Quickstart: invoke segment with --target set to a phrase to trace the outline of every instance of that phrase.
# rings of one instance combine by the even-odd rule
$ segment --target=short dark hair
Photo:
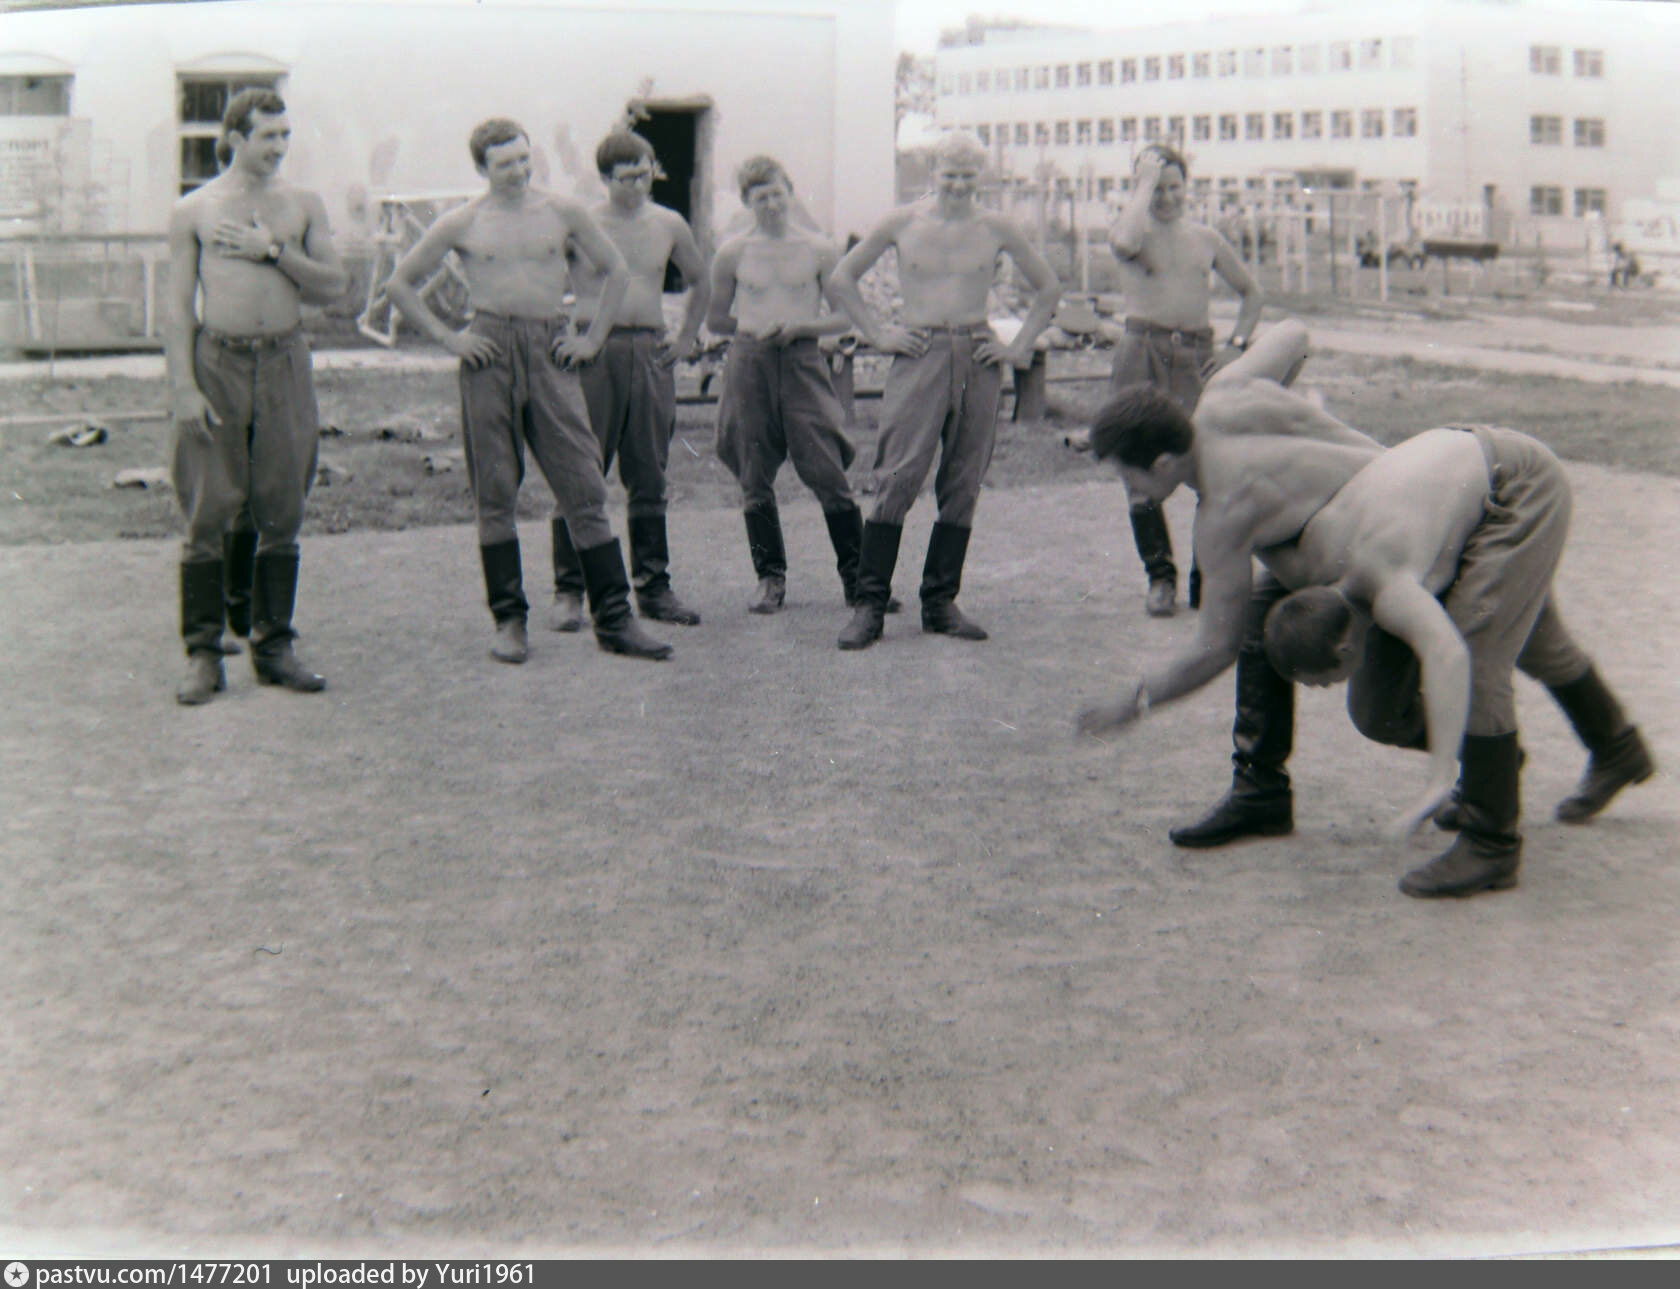
[[[1194,438],[1194,429],[1189,417],[1167,396],[1148,382],[1138,382],[1118,389],[1098,412],[1091,425],[1090,442],[1094,456],[1099,460],[1117,458],[1120,464],[1147,470],[1162,453],[1180,456],[1189,454]]]
[[[654,149],[646,138],[630,130],[616,129],[605,136],[598,145],[595,156],[598,172],[604,178],[610,178],[618,165],[635,163],[645,159],[651,163],[656,159]]]
[[[1337,670],[1342,665],[1337,650],[1352,628],[1353,612],[1345,597],[1333,587],[1319,586],[1297,591],[1283,598],[1269,610],[1263,627],[1263,643],[1268,660],[1277,674],[1291,681],[1302,675],[1319,675]]]
[[[1156,142],[1148,145],[1139,152],[1140,160],[1143,153],[1154,152],[1162,157],[1164,166],[1176,166],[1181,170],[1181,175],[1188,179],[1188,166],[1184,155],[1178,150],[1168,144]]]
[[[522,138],[529,140],[529,135],[521,125],[510,118],[494,117],[480,122],[473,130],[469,139],[469,148],[475,167],[482,169],[486,164],[486,156],[489,149]]]
[[[780,179],[792,193],[794,184],[781,163],[767,155],[760,154],[749,158],[741,164],[736,173],[736,178],[742,200],[744,203],[751,188]]]
[[[228,104],[222,119],[221,134],[216,147],[216,157],[223,166],[231,159],[232,149],[226,137],[235,131],[249,138],[253,126],[252,117],[257,111],[267,115],[280,115],[287,111],[286,104],[277,91],[269,87],[257,86],[244,89],[235,94]]]

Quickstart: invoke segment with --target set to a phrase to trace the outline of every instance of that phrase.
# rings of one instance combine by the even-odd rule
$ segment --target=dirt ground
[[[1229,679],[1106,744],[1073,736],[1074,711],[1193,630],[1193,618],[1146,619],[1119,486],[1089,478],[987,493],[961,601],[994,635],[980,646],[920,635],[912,593],[932,507],[912,511],[897,585],[913,608],[861,655],[832,648],[845,614],[815,503],[789,503],[790,604],[769,620],[742,611],[752,581],[738,514],[710,506],[672,512],[679,589],[706,614],[662,666],[608,657],[586,637],[539,636],[525,668],[492,664],[471,529],[455,526],[307,538],[299,626],[331,689],[312,698],[259,690],[236,659],[229,692],[201,710],[178,709],[172,541],[0,547],[1,945],[0,1243],[11,1254],[1029,1255],[1504,1254],[1675,1244],[1680,1238],[1680,961],[1675,934],[1677,801],[1666,773],[1579,829],[1550,820],[1584,756],[1542,691],[1522,683],[1527,841],[1521,886],[1456,904],[1409,901],[1394,882],[1423,851],[1384,848],[1377,830],[1417,786],[1417,759],[1361,741],[1330,692],[1304,695],[1299,723],[1297,835],[1214,852],[1177,852],[1164,833],[1215,800],[1227,781]],[[1668,768],[1680,764],[1680,706],[1671,667],[1680,603],[1673,567],[1680,481],[1575,465],[1576,531],[1559,580],[1561,603]],[[528,525],[527,585],[540,586],[545,545]]]

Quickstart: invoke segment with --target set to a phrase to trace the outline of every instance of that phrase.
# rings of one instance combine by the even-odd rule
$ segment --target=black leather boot
[[[779,612],[785,600],[786,556],[778,510],[773,502],[743,511],[749,546],[749,551],[759,583],[753,599],[748,606],[749,612],[766,615]]]
[[[897,560],[902,536],[902,525],[872,521],[864,524],[856,584],[857,601],[851,619],[838,638],[838,647],[843,650],[861,650],[879,640],[883,633],[886,607],[891,597],[891,581]]]
[[[223,562],[216,560],[180,563],[179,579],[181,632],[188,659],[186,672],[176,692],[177,701],[183,705],[201,705],[226,688],[221,641],[224,610]]]
[[[252,611],[252,592],[257,535],[253,530],[235,530],[223,535],[223,590],[226,626],[232,637],[247,639],[251,633]],[[222,647],[225,654],[239,653],[241,647],[233,640],[224,640]]]
[[[1656,767],[1637,727],[1629,723],[1619,703],[1592,667],[1580,680],[1550,689],[1555,700],[1567,716],[1583,744],[1590,750],[1589,762],[1574,792],[1558,804],[1555,817],[1566,823],[1581,823],[1599,814],[1624,787],[1650,779]]]
[[[666,517],[660,514],[632,517],[628,521],[632,577],[638,611],[643,618],[688,626],[700,625],[701,615],[683,603],[671,589]]]
[[[259,683],[281,686],[296,692],[319,692],[327,686],[324,677],[309,670],[294,654],[293,642],[297,637],[292,625],[300,560],[297,551],[259,553],[254,561],[252,646],[253,667]]]
[[[1418,898],[1466,896],[1484,890],[1505,889],[1516,885],[1522,845],[1519,828],[1521,751],[1515,731],[1495,736],[1466,735],[1461,755],[1461,774],[1458,787],[1460,828],[1451,848],[1433,860],[1406,873],[1398,886],[1403,893]]]
[[[654,639],[641,630],[630,607],[629,586],[618,539],[579,552],[598,644],[602,650],[650,660],[662,660],[672,656],[673,647]]]
[[[584,618],[583,602],[585,587],[582,568],[564,519],[556,515],[551,521],[552,563],[554,574],[554,600],[548,618],[549,629],[561,632],[575,633],[582,629]]]
[[[1171,842],[1183,848],[1212,848],[1250,837],[1287,835],[1293,831],[1292,794],[1286,764],[1293,746],[1294,685],[1275,673],[1265,655],[1258,632],[1246,632],[1236,665],[1236,715],[1233,727],[1233,776],[1231,789],[1206,817],[1194,824],[1168,831]],[[1255,597],[1248,614],[1263,624],[1266,608],[1276,599]]]
[[[988,639],[987,633],[958,609],[954,601],[960,590],[962,571],[971,534],[971,528],[941,522],[934,523],[927,551],[920,590],[922,627],[924,632],[948,635],[956,638],[979,641]]]
[[[1176,567],[1173,561],[1170,536],[1160,503],[1151,501],[1131,507],[1130,517],[1137,551],[1144,565],[1149,584],[1147,610],[1151,616],[1172,616],[1176,594]]]
[[[856,581],[862,543],[863,523],[861,511],[854,504],[843,510],[823,513],[836,555],[838,569],[842,582],[847,606],[855,608],[858,604]],[[890,596],[884,611],[889,614],[900,612],[902,606],[896,597]]]
[[[517,665],[525,662],[529,656],[527,630],[528,603],[522,592],[522,559],[518,539],[513,539],[481,546],[480,550],[489,607],[496,625],[496,634],[490,648],[490,655],[498,661]]]

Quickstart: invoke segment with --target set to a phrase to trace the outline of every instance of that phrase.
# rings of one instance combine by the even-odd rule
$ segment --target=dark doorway
[[[688,103],[672,104],[638,103],[633,129],[653,146],[662,176],[655,179],[651,195],[653,201],[676,211],[687,220],[704,246],[705,204],[705,159],[704,120],[709,113],[709,105]],[[665,292],[679,292],[685,288],[680,273],[674,263],[667,266]]]

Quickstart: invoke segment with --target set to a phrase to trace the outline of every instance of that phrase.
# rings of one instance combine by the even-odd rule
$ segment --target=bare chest
[[[559,215],[551,211],[509,212],[486,210],[476,214],[457,250],[468,260],[486,266],[523,266],[538,268],[564,263],[569,230]]]
[[[817,276],[816,257],[809,247],[797,243],[779,245],[771,241],[749,247],[743,254],[737,268],[737,287],[751,294],[783,293],[800,290],[815,284]]]
[[[214,239],[214,231],[219,224],[229,222],[248,227],[261,226],[279,240],[285,241],[298,239],[306,230],[307,218],[300,202],[291,194],[282,192],[234,193],[221,194],[201,208],[195,225],[201,243],[208,244]]]
[[[997,237],[978,219],[953,223],[925,219],[914,222],[900,234],[897,243],[900,271],[920,278],[983,275],[989,277],[993,270],[1000,247]]]
[[[674,245],[673,235],[663,221],[650,217],[623,218],[604,215],[599,218],[603,230],[623,257],[632,275],[638,277],[663,276]]]

